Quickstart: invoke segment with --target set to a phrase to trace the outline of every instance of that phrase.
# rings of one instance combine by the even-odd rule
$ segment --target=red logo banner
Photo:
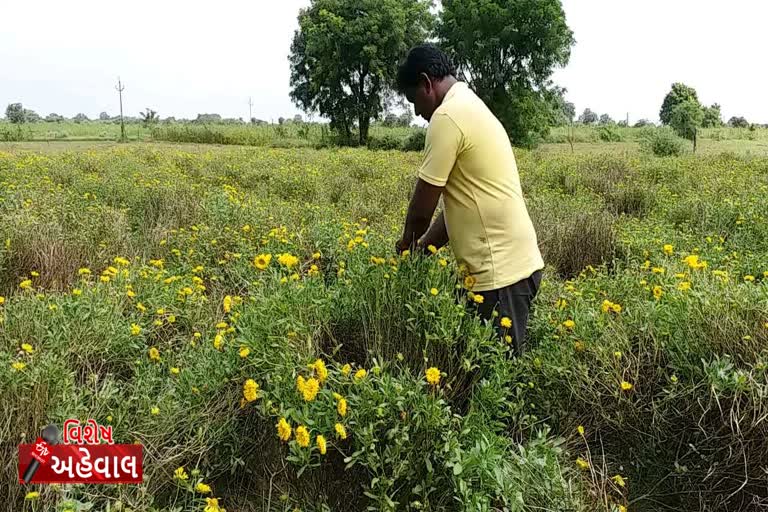
[[[30,483],[71,483],[120,484],[143,483],[143,446],[138,444],[102,444],[68,445],[64,444],[50,445],[39,439],[33,444],[19,444],[19,482],[23,483],[23,472],[34,459],[40,462],[40,467],[35,473]]]

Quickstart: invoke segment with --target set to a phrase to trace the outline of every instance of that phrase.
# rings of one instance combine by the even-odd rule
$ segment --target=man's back
[[[428,130],[425,160],[418,177],[433,185],[444,186],[445,220],[452,247],[458,261],[466,266],[468,271],[476,280],[475,291],[482,291],[501,288],[526,278],[544,266],[537,244],[536,236],[523,199],[515,158],[507,134],[499,121],[465,83],[457,82],[451,88],[432,116]]]

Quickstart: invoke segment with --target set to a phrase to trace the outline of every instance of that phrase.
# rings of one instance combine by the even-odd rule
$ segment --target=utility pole
[[[249,112],[248,123],[251,123],[253,118],[252,113],[252,109],[253,103],[251,98],[250,96],[248,102],[249,108]]]
[[[121,82],[120,77],[118,77],[118,84],[115,89],[119,92],[120,104],[120,112],[121,134],[121,141],[124,142],[126,141],[124,121],[123,116],[122,93],[124,89]]]

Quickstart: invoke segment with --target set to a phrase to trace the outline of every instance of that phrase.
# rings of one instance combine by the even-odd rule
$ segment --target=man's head
[[[397,78],[397,89],[405,95],[408,101],[414,105],[415,114],[429,121],[433,113],[441,103],[446,92],[455,81],[456,70],[448,56],[434,45],[424,44],[411,49],[403,63],[399,66]]]

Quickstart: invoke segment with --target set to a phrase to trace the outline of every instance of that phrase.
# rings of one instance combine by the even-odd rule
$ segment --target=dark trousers
[[[477,313],[482,318],[492,320],[496,329],[503,340],[510,336],[515,355],[521,355],[525,348],[525,339],[529,314],[532,302],[538,291],[543,273],[539,270],[527,278],[500,289],[476,292],[484,297],[481,305],[470,301]],[[511,327],[503,327],[500,322],[505,318],[511,319]],[[492,316],[494,311],[498,313],[496,317]]]

